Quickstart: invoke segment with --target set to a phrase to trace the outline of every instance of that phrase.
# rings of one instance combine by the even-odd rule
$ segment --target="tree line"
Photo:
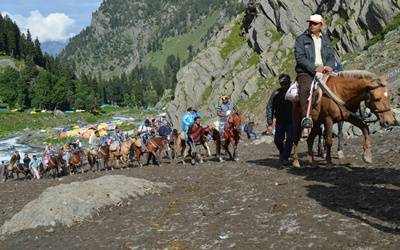
[[[151,66],[137,66],[131,73],[108,79],[103,79],[99,76],[92,76],[82,75],[78,80],[70,66],[62,62],[61,58],[54,58],[42,52],[40,48],[40,43],[37,37],[33,43],[29,30],[25,36],[8,16],[0,19],[1,41],[0,54],[10,56],[20,63],[20,67],[9,67],[0,68],[0,103],[8,105],[12,108],[23,108],[46,109],[50,110],[57,109],[65,110],[74,109],[89,109],[104,104],[114,104],[139,107],[155,105],[163,96],[165,89],[175,89],[176,83],[176,74],[182,64],[179,59],[172,55],[168,57],[163,71]]]

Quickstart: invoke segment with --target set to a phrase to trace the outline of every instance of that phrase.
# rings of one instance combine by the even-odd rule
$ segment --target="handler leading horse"
[[[326,83],[327,89],[316,107],[315,111],[311,112],[311,117],[313,121],[314,125],[307,140],[308,150],[308,159],[311,166],[316,166],[313,150],[313,143],[321,123],[325,126],[327,138],[326,141],[327,147],[326,160],[329,165],[332,164],[331,154],[332,138],[332,127],[335,122],[346,121],[361,129],[364,137],[363,150],[363,160],[368,163],[372,162],[371,146],[368,125],[360,118],[355,114],[361,102],[365,100],[366,106],[379,118],[380,126],[385,127],[392,125],[398,125],[395,115],[390,106],[390,96],[386,81],[383,77],[378,77],[374,74],[367,71],[359,71],[343,71],[329,77]],[[293,160],[293,167],[300,167],[297,149],[302,130],[301,125],[300,106],[298,102],[293,105],[293,118],[295,130]]]

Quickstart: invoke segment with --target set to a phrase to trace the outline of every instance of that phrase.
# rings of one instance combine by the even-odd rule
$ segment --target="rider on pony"
[[[200,113],[195,110],[194,108],[190,107],[189,107],[184,115],[182,119],[182,130],[184,133],[186,138],[185,139],[186,142],[188,142],[188,140],[187,136],[190,126],[193,124],[196,117],[200,117]]]
[[[153,127],[152,127],[149,119],[146,119],[144,123],[138,128],[138,132],[140,136],[141,140],[141,146],[142,152],[145,152],[146,147],[145,146],[148,140],[153,129]]]
[[[219,130],[221,138],[223,138],[224,130],[227,125],[228,121],[229,118],[232,114],[237,113],[237,109],[236,105],[232,102],[230,101],[228,96],[225,95],[221,97],[222,102],[221,105],[218,106],[217,110],[217,114],[219,118]]]

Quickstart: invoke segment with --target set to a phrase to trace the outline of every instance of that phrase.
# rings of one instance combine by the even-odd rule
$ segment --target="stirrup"
[[[301,126],[302,128],[306,128],[311,129],[313,126],[313,122],[311,118],[309,117],[304,117],[301,122]]]

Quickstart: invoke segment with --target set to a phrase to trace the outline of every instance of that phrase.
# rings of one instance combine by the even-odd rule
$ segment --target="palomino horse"
[[[363,147],[363,160],[368,163],[372,162],[371,146],[368,126],[356,113],[361,102],[365,100],[366,106],[379,118],[380,126],[385,127],[398,124],[393,111],[390,106],[390,96],[386,81],[383,77],[378,77],[374,74],[367,71],[343,71],[329,77],[325,85],[329,88],[322,97],[316,108],[316,111],[311,113],[311,117],[314,123],[314,125],[307,140],[308,150],[308,158],[311,166],[316,166],[313,151],[313,143],[316,135],[321,124],[324,124],[326,131],[326,142],[327,146],[326,159],[328,165],[332,164],[331,154],[332,140],[332,127],[335,122],[346,121],[361,129],[364,138]],[[293,108],[293,120],[295,128],[295,132],[293,154],[293,167],[300,167],[297,149],[302,130],[301,125],[301,115],[299,103],[294,103]]]
[[[223,147],[228,154],[230,159],[232,160],[239,161],[237,149],[240,138],[241,130],[242,119],[241,116],[236,113],[231,115],[228,119],[226,126],[225,126],[223,135],[224,139]],[[223,161],[220,154],[221,143],[221,139],[219,133],[215,129],[213,133],[212,133],[213,137],[213,138],[216,142],[216,150],[217,156],[221,162],[222,161]],[[233,146],[233,154],[229,151],[229,146],[232,142]]]
[[[133,138],[128,138],[127,140],[119,143],[119,147],[117,148],[111,148],[111,145],[110,148],[110,161],[115,162],[116,162],[116,165],[119,166],[119,161],[120,161],[124,164],[128,164],[130,160],[130,156],[133,151],[133,146],[135,142],[135,139]]]

